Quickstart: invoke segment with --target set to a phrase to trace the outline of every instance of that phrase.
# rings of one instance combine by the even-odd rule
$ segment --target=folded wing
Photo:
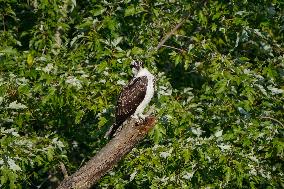
[[[142,77],[135,78],[131,80],[129,84],[124,87],[119,97],[116,110],[116,123],[121,124],[129,117],[134,114],[137,108],[144,99],[146,94],[148,80],[146,76],[142,76]]]

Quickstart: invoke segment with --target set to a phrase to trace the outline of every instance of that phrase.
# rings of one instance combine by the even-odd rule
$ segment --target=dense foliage
[[[0,0],[0,156],[0,188],[54,188],[63,178],[60,162],[64,163],[69,173],[74,172],[100,149],[107,141],[103,139],[103,135],[112,123],[116,99],[121,88],[131,76],[128,64],[134,59],[141,59],[158,78],[155,97],[152,102],[158,122],[147,138],[128,155],[95,186],[99,188],[284,188],[283,162],[284,150],[284,20],[284,2],[280,0],[233,0],[229,1],[197,0],[120,0],[81,0]],[[182,19],[187,19],[182,25],[157,52],[156,46]]]

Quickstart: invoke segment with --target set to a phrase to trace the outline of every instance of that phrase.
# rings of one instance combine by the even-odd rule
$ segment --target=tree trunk
[[[120,132],[104,147],[90,160],[81,168],[73,174],[62,181],[57,189],[62,189],[79,188],[81,189],[90,188],[108,171],[113,168],[114,165],[125,155],[131,151],[137,143],[143,139],[151,128],[153,128],[155,121],[155,117],[149,116],[144,121],[140,122],[135,122],[138,120],[131,119],[125,124]]]

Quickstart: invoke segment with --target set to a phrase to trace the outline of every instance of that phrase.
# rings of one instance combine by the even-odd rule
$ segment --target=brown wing
[[[139,105],[143,100],[145,98],[148,80],[146,76],[142,76],[144,77],[139,77],[132,80],[131,80],[129,84],[124,87],[118,99],[117,107],[116,112],[116,123],[122,124],[126,119],[134,113]]]

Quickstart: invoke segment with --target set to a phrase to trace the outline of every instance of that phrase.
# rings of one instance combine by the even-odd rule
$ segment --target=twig
[[[164,47],[165,47],[177,50],[182,52],[186,52],[182,49],[178,48],[166,45],[161,45]]]
[[[84,165],[85,159],[84,157],[79,166],[79,168],[82,167],[83,163]]]
[[[47,178],[43,180],[43,182],[39,183],[41,184],[37,186],[33,184],[31,184],[35,186],[39,189],[44,185],[42,184],[46,183],[49,179],[51,179],[54,174],[49,174]]]
[[[283,127],[284,127],[283,123],[282,123],[278,120],[274,118],[267,116],[263,116],[259,118],[264,119],[269,119],[274,121],[281,125]]]
[[[158,50],[162,47],[167,40],[173,35],[175,31],[177,31],[190,16],[189,14],[186,18],[182,19],[183,20],[179,23],[168,33],[167,34],[163,39],[163,40],[159,42],[158,46],[155,48]]]
[[[67,178],[62,181],[57,189],[62,189],[79,188],[81,189],[90,188],[121,159],[125,155],[130,152],[135,145],[144,138],[150,129],[154,127],[155,117],[148,116],[144,121],[137,123],[137,119],[130,119],[127,124],[125,124],[120,132],[104,147],[90,160],[86,164],[73,174]]]

